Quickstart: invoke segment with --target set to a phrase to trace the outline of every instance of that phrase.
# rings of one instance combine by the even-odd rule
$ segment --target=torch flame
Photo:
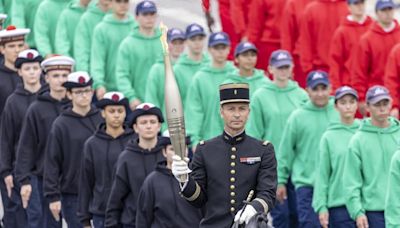
[[[163,54],[168,56],[169,52],[168,48],[167,35],[168,28],[162,21],[159,26],[159,27],[161,31],[161,36],[160,38],[163,50]]]

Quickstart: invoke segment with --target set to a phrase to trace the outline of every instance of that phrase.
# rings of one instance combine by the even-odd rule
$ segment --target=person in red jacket
[[[259,51],[259,55],[257,63],[256,68],[265,70],[267,73],[268,67],[269,59],[272,52],[276,50],[280,49],[280,28],[282,15],[286,0],[252,0],[249,11],[249,21],[247,31],[247,37],[250,42],[255,43]]]
[[[384,86],[388,88],[393,99],[392,100],[393,104],[392,107],[391,116],[396,117],[394,118],[399,118],[400,94],[400,43],[393,47],[389,55],[385,69],[384,82]]]
[[[349,6],[350,14],[345,18],[340,26],[336,29],[331,42],[329,54],[329,73],[332,83],[332,89],[335,90],[342,86],[346,85],[349,86],[350,84],[351,57],[354,53],[354,48],[357,44],[360,38],[369,28],[373,21],[365,12],[365,7],[364,0],[347,0]]]
[[[329,71],[328,60],[328,55],[330,46],[330,42],[336,29],[345,16],[348,15],[348,7],[345,0],[316,0],[311,3],[305,8],[303,17],[301,21],[300,41],[300,63],[304,73],[308,74],[310,71],[317,70]]]
[[[229,36],[231,40],[231,47],[230,53],[228,57],[229,60],[233,60],[234,56],[233,49],[240,41],[240,34],[235,31],[230,12],[231,3],[230,0],[218,0],[219,8],[219,14],[221,22],[222,31],[226,32]],[[208,26],[211,33],[213,32],[212,27],[215,23],[215,21],[210,12],[210,0],[202,0],[202,7],[205,14]]]
[[[383,85],[383,79],[386,62],[391,50],[400,40],[400,27],[394,17],[394,11],[395,5],[392,0],[378,0],[375,7],[376,17],[377,15],[377,21],[373,23],[367,32],[361,36],[352,61],[351,82],[352,87],[357,90],[360,97],[359,108],[360,113],[364,116],[367,116],[365,100],[365,94],[368,88],[375,85]]]
[[[252,1],[253,0],[230,0],[230,17],[232,21],[234,30],[236,34],[238,34],[240,39],[247,39],[246,30],[247,30],[250,5]]]
[[[285,6],[284,11],[285,12],[282,16],[281,29],[281,48],[288,51],[292,54],[294,63],[294,80],[296,80],[301,87],[306,88],[306,74],[302,70],[300,63],[300,55],[299,57],[300,49],[299,45],[300,25],[300,21],[302,17],[305,7],[314,0],[288,0]]]

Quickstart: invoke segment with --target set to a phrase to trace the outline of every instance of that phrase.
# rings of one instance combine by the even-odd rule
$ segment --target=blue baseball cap
[[[293,60],[291,55],[288,51],[284,50],[277,50],[273,52],[272,53],[270,57],[269,64],[269,65],[273,67],[277,67],[278,68],[284,66],[293,65]]]
[[[188,39],[198,35],[205,36],[206,36],[206,34],[203,27],[196,23],[195,23],[188,25],[186,28],[186,38]]]
[[[331,84],[330,83],[329,78],[327,73],[323,71],[318,70],[316,71],[312,71],[308,74],[307,79],[307,87],[313,89],[317,86],[322,84],[327,86]]]
[[[174,40],[180,39],[185,40],[186,37],[183,31],[177,28],[172,28],[168,30],[167,34],[167,38],[168,42],[170,42]]]
[[[395,8],[396,5],[395,4],[392,0],[378,0],[376,3],[375,8],[376,12],[378,10],[382,10],[388,8]]]
[[[390,95],[389,91],[386,87],[377,85],[368,89],[367,93],[366,94],[366,99],[367,103],[371,104],[375,104],[385,99],[390,100],[392,99]]]
[[[347,0],[347,2],[350,6],[350,4],[355,4],[364,2],[364,0]]]
[[[247,51],[252,50],[256,52],[258,52],[258,50],[254,44],[249,42],[242,42],[236,46],[234,54],[235,57]]]
[[[211,47],[221,44],[228,45],[229,47],[230,43],[230,39],[228,34],[224,32],[215,32],[217,33],[212,33],[209,38],[208,42],[208,46]]]
[[[157,8],[155,3],[152,1],[144,0],[146,1],[139,2],[136,7],[136,15],[138,15],[142,13],[155,13],[157,12]]]
[[[346,95],[350,95],[354,96],[358,101],[358,95],[357,91],[352,88],[348,86],[343,86],[339,88],[335,91],[335,101],[336,101],[345,96]]]

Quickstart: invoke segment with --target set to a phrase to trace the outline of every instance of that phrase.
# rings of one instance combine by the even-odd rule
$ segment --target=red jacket
[[[323,70],[328,70],[328,55],[331,39],[336,29],[348,13],[348,6],[345,0],[340,0],[335,1],[329,0],[318,0],[307,5],[301,22],[300,43],[300,63],[305,73],[308,73],[312,70],[322,69]]]
[[[351,83],[353,88],[357,90],[361,101],[365,100],[365,94],[368,88],[374,85],[383,85],[384,71],[388,56],[393,46],[400,41],[400,28],[396,20],[395,22],[395,28],[389,32],[385,32],[377,22],[374,22],[370,28],[360,39],[359,44],[356,49],[354,57],[352,61],[352,72]]]
[[[386,69],[385,67],[384,85],[388,88],[393,99],[393,107],[399,108],[400,94],[400,44],[396,44],[392,49],[387,60]]]
[[[367,17],[365,21],[361,24],[357,22],[344,19],[342,24],[337,28],[333,36],[332,41],[330,46],[329,57],[329,74],[332,85],[334,91],[341,86],[346,85],[350,86],[350,81],[351,59],[351,55],[354,55],[355,46],[358,44],[360,38],[369,28],[373,21],[370,17]]]
[[[249,21],[247,33],[249,41],[256,43],[260,41],[263,42],[276,43],[280,44],[280,32],[281,20],[286,0],[252,0],[250,7],[249,17]]]
[[[250,6],[252,0],[231,0],[230,10],[230,14],[234,29],[237,34],[240,34],[241,37],[245,36],[246,31],[248,23],[248,19]]]
[[[290,52],[294,55],[299,55],[299,44],[298,40],[300,32],[300,19],[302,16],[305,8],[308,3],[312,2],[312,0],[288,0],[285,6],[283,16],[282,14],[281,33],[280,35],[281,39],[281,47],[286,50]]]

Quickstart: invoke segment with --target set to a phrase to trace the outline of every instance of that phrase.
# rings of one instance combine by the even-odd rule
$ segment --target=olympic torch
[[[185,129],[184,116],[182,102],[178,86],[175,79],[169,54],[167,38],[167,32],[168,28],[161,22],[160,27],[162,33],[161,38],[160,37],[163,50],[165,71],[165,101],[166,113],[168,129],[172,145],[176,154],[182,158],[186,157],[186,143],[185,136],[186,138]]]

